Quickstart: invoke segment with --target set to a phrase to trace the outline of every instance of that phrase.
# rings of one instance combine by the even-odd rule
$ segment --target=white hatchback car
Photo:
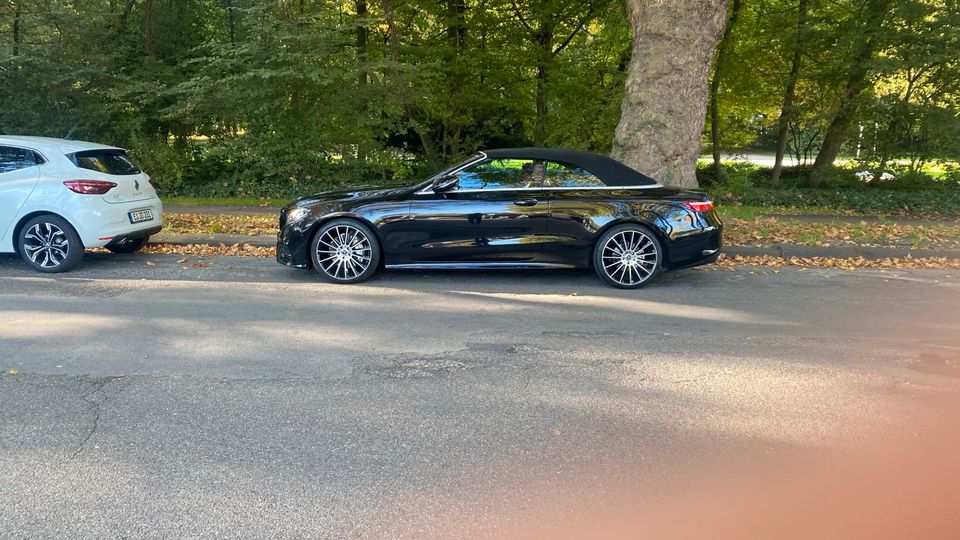
[[[104,247],[115,253],[131,253],[143,247],[151,236],[162,229],[162,204],[148,176],[131,161],[123,149],[87,142],[49,138],[0,135],[0,253],[19,253],[27,264],[41,272],[63,272],[77,266],[87,248]]]

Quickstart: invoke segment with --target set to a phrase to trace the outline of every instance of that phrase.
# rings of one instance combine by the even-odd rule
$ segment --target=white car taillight
[[[62,183],[72,191],[79,194],[102,195],[117,186],[115,182],[90,180],[69,180]]]

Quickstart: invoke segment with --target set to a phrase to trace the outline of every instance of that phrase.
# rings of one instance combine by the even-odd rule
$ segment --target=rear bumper
[[[688,236],[673,241],[668,248],[669,261],[667,265],[667,270],[677,270],[712,263],[721,255],[723,246],[722,235],[722,225],[718,225],[702,233]]]
[[[149,228],[133,231],[116,236],[105,245],[105,247],[122,244],[128,241],[148,237],[158,233],[162,230],[163,226],[162,225],[158,225]]]
[[[81,224],[88,224],[87,228],[80,226],[78,231],[85,247],[90,248],[100,247],[121,242],[125,239],[134,239],[154,234],[162,229],[163,223],[162,210],[162,204],[159,198],[153,198],[134,202],[119,204],[110,204],[100,201],[96,204],[90,204],[76,220]],[[150,209],[153,214],[153,220],[137,223],[130,223],[129,213],[134,211]]]

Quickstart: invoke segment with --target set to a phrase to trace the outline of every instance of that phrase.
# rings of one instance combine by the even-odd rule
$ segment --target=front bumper
[[[310,268],[310,262],[308,258],[310,235],[311,227],[307,224],[301,222],[293,225],[285,224],[281,220],[281,229],[277,238],[276,258],[279,263],[288,266],[298,268]]]

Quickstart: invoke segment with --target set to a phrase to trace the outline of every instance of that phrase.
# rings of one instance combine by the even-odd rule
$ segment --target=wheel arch
[[[649,230],[657,239],[663,252],[663,260],[661,264],[664,270],[669,269],[670,255],[668,243],[668,235],[658,226],[653,221],[660,219],[657,215],[647,218],[639,216],[627,216],[612,221],[606,224],[597,231],[592,241],[588,259],[589,268],[594,269],[593,255],[600,240],[606,232],[615,227],[623,225],[639,225]]]
[[[32,219],[46,215],[54,216],[64,220],[73,228],[74,232],[81,240],[81,247],[83,247],[82,238],[76,225],[67,217],[57,212],[46,210],[36,210],[26,214],[19,219],[13,228],[11,239],[14,249],[17,254],[21,254],[20,249],[20,234],[24,226]]]
[[[311,226],[306,235],[306,263],[308,268],[314,269],[312,254],[310,252],[314,238],[325,224],[338,219],[342,219],[353,220],[361,223],[368,227],[375,234],[378,246],[379,258],[378,269],[382,269],[384,262],[384,252],[383,241],[380,232],[374,223],[360,215],[348,212],[338,212],[325,215],[315,221]]]

